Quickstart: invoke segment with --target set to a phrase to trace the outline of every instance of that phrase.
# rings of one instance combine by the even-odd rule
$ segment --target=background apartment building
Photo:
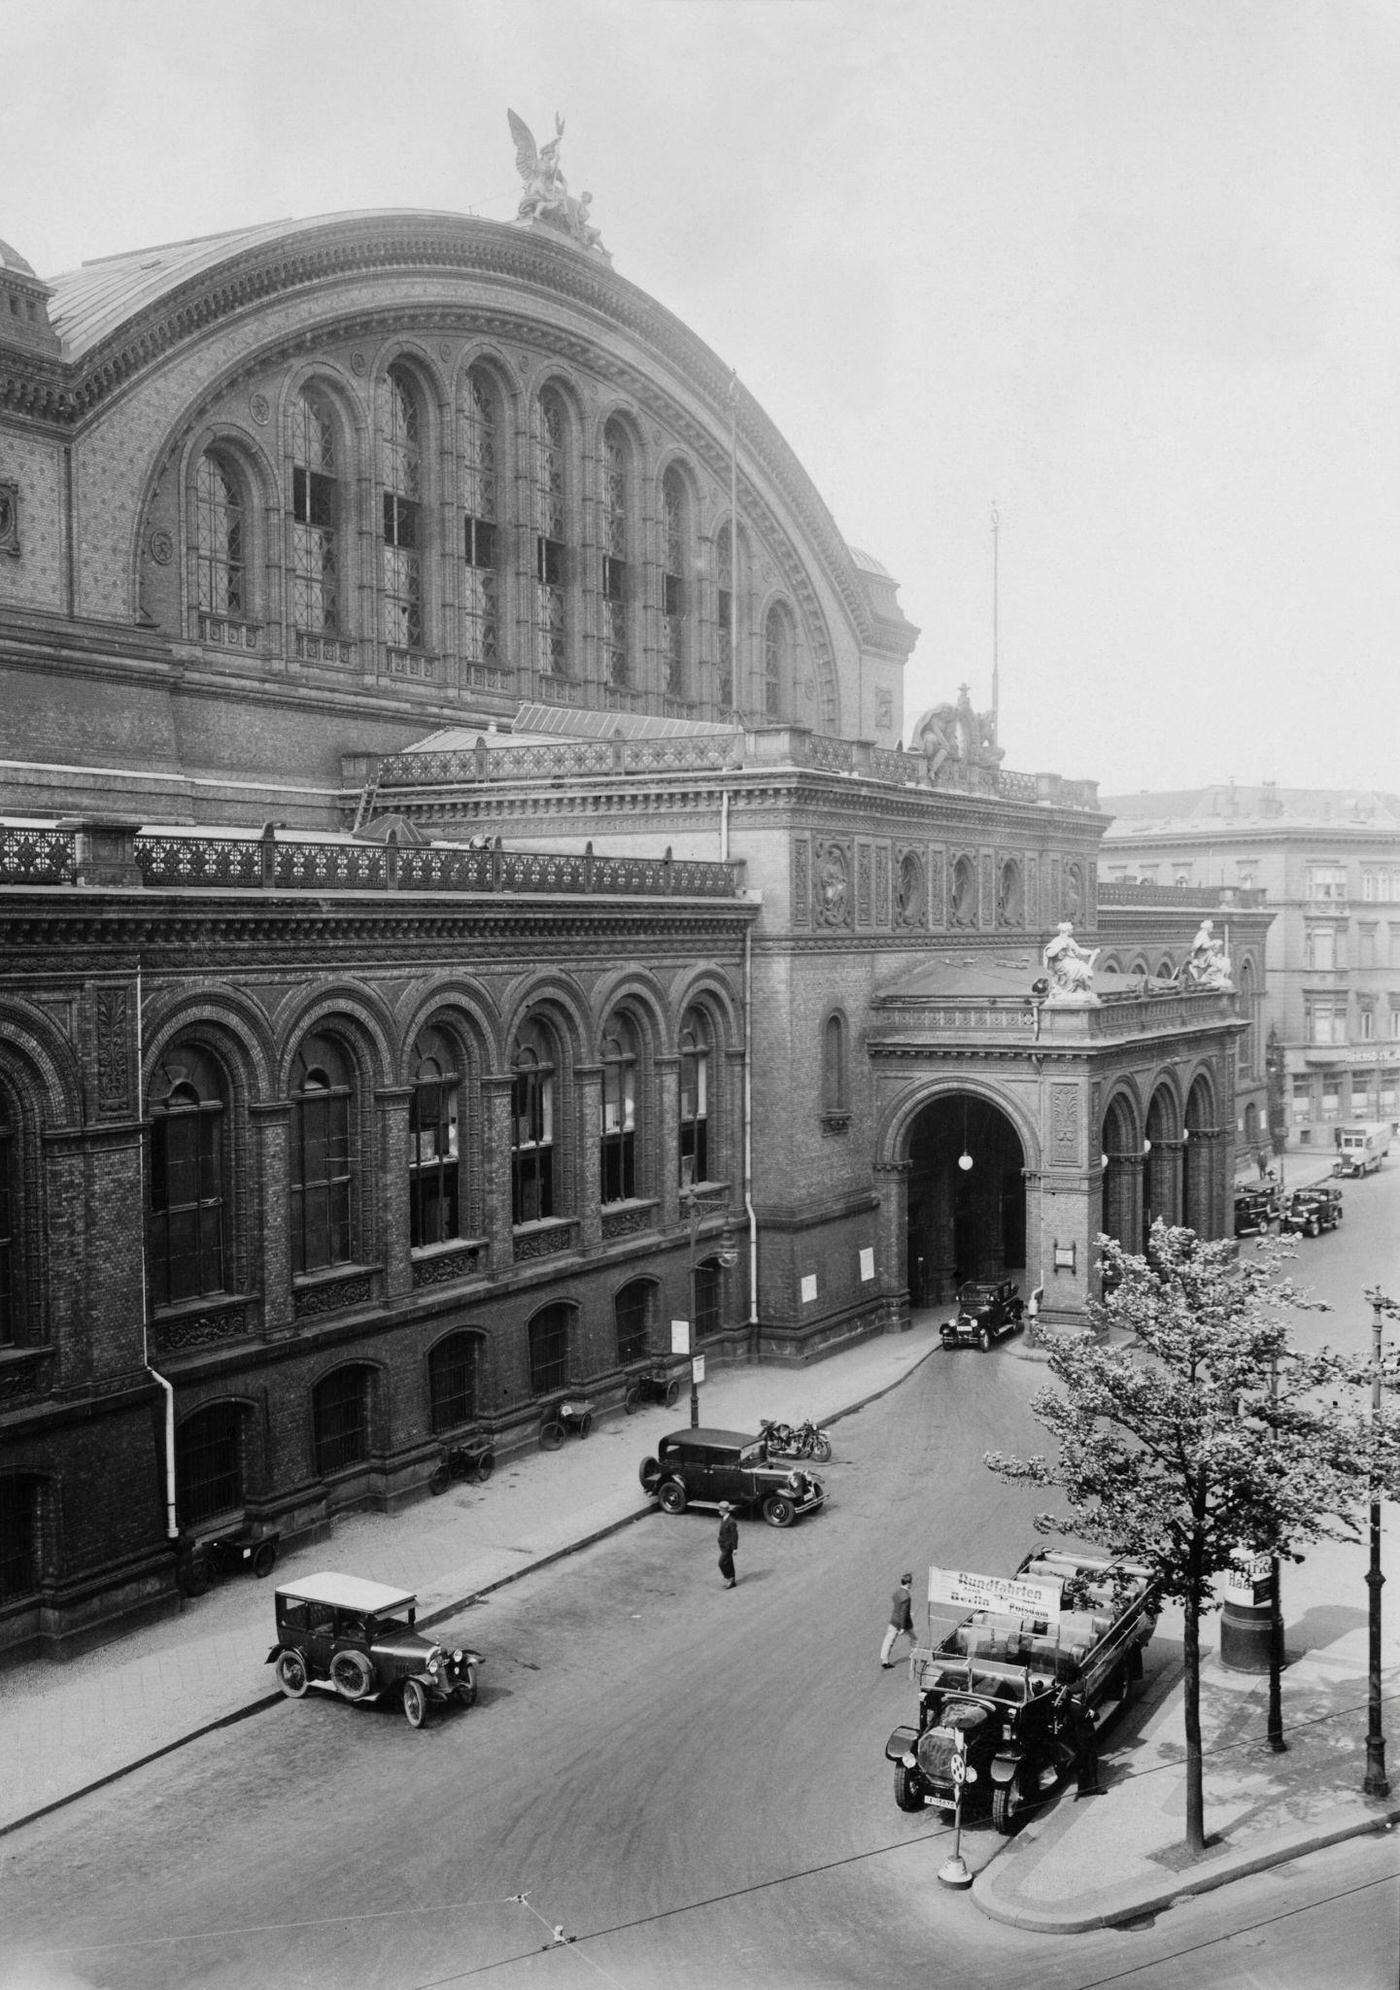
[[[1230,785],[1105,798],[1103,806],[1115,818],[1103,844],[1101,868],[1106,889],[1117,892],[1130,879],[1161,888],[1262,890],[1275,916],[1270,926],[1261,1020],[1266,1060],[1272,1047],[1270,1131],[1275,1145],[1330,1146],[1336,1125],[1358,1117],[1395,1122],[1400,1111],[1400,797],[1380,793]],[[1253,1129],[1240,1127],[1242,1152]]]

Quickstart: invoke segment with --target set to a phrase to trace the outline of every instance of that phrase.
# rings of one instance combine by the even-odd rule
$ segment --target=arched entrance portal
[[[954,1094],[930,1102],[913,1121],[909,1141],[907,1277],[914,1306],[938,1305],[953,1297],[962,1279],[996,1278],[1024,1269],[1026,1261],[1025,1155],[1011,1119],[987,1100],[968,1094]]]

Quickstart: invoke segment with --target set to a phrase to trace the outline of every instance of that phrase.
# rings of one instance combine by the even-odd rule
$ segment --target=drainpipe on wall
[[[758,1326],[757,1289],[757,1228],[752,1196],[752,1075],[751,998],[751,944],[752,930],[751,926],[745,928],[744,943],[744,1196],[749,1232],[749,1326]]]
[[[176,1509],[175,1433],[174,1389],[172,1383],[155,1369],[149,1359],[148,1334],[148,1299],[145,1224],[142,1216],[140,1245],[143,1364],[165,1395],[164,1434],[167,1538],[175,1542],[179,1537]],[[138,960],[137,973],[138,1089],[137,1109],[139,1122],[144,1122],[144,1042],[141,968]],[[144,1164],[142,1174],[144,1201]]]

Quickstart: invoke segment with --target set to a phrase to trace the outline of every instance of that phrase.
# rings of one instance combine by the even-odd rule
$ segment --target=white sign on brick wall
[[[800,1292],[802,1304],[813,1303],[817,1298],[817,1278],[815,1274],[807,1274],[802,1277]]]
[[[872,1280],[875,1275],[874,1247],[861,1248],[859,1255],[860,1277],[863,1282]]]

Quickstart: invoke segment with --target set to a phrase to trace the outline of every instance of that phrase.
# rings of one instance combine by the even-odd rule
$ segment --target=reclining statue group
[[[1042,953],[1047,989],[1044,1000],[1053,1005],[1096,1004],[1099,999],[1094,989],[1094,965],[1101,948],[1085,949],[1074,939],[1072,921],[1062,920]],[[1190,990],[1230,992],[1233,988],[1231,963],[1222,941],[1214,936],[1213,921],[1206,916],[1197,930],[1189,956],[1176,978],[1178,986]]]

